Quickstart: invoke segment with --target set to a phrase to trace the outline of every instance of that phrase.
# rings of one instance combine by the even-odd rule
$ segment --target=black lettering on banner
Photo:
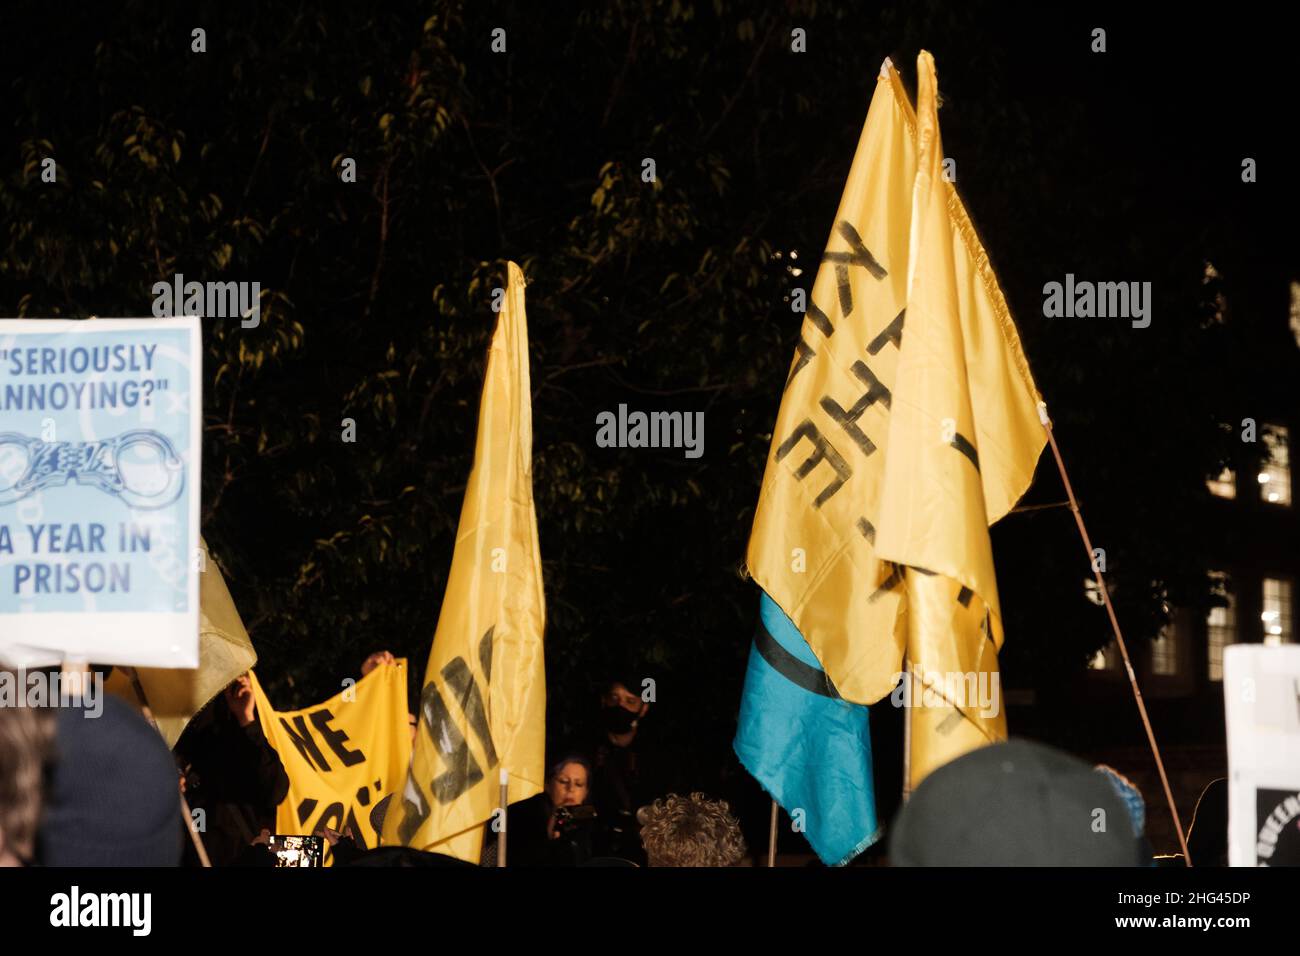
[[[310,713],[310,721],[344,766],[353,766],[366,760],[364,753],[347,749],[346,745],[349,741],[348,735],[341,730],[330,727],[329,722],[334,718],[329,708],[322,708]]]
[[[468,742],[457,725],[436,684],[430,681],[422,691],[420,705],[421,727],[429,737],[447,769],[430,781],[430,791],[440,804],[452,803],[484,778],[484,771],[472,753]],[[470,729],[478,739],[489,768],[497,766],[498,758],[492,739],[482,693],[463,657],[456,657],[441,669],[450,696],[459,706]],[[428,809],[419,807],[407,799],[404,804],[404,819],[398,830],[413,835],[428,815]],[[486,679],[490,681],[494,627],[489,627],[478,644],[478,656]],[[419,787],[407,787],[418,792]]]
[[[905,308],[867,345],[867,352],[873,356],[879,353],[886,343],[892,341],[896,348],[901,348],[901,339],[904,321]]]
[[[900,584],[903,580],[902,568],[895,564],[890,564],[890,575],[885,579],[873,594],[868,598],[869,603],[874,603],[886,593],[892,590]]]
[[[487,719],[486,709],[478,686],[469,668],[461,657],[457,657],[442,669],[442,673],[453,696],[458,701],[470,728],[479,740],[489,768],[494,767],[498,762]]]
[[[970,460],[976,469],[977,474],[980,470],[977,451],[971,442],[966,438],[958,433],[954,437],[949,444]]]
[[[408,846],[429,815],[430,807],[424,799],[414,775],[414,767],[408,768],[407,781],[402,796],[402,815],[397,827],[398,841]],[[422,716],[424,711],[422,696]]]
[[[862,266],[877,280],[885,278],[888,274],[867,248],[853,225],[846,220],[837,224],[837,230],[850,246],[850,252],[826,252],[822,261]]]
[[[442,804],[451,803],[483,778],[484,774],[471,752],[467,741],[456,725],[436,685],[430,682],[424,689],[421,699],[423,721],[427,732],[447,769],[430,781],[430,789],[435,799]]]
[[[815,302],[810,301],[807,312],[807,316],[811,319],[818,329],[824,336],[829,337],[833,334],[834,328],[829,318],[825,312],[817,306]]]
[[[888,274],[867,248],[853,225],[847,221],[840,221],[837,226],[837,230],[850,246],[850,252],[826,252],[823,256],[822,262],[834,264],[838,299],[842,316],[848,316],[852,313],[854,306],[849,278],[849,266],[854,265],[864,267],[877,280],[882,279]],[[826,336],[831,334],[814,316],[814,320]],[[826,316],[817,309],[824,320]],[[829,319],[825,325],[830,326]]]
[[[317,800],[313,798],[304,798],[300,803],[297,809],[297,815],[300,827],[306,828],[307,821],[311,816],[318,804]]]
[[[796,346],[796,358],[787,379],[785,388],[787,391],[790,383],[798,372],[817,354],[801,337]]]
[[[860,532],[867,541],[874,546],[875,532],[874,525],[864,517],[859,517],[857,523],[857,527]]]
[[[819,508],[842,487],[852,474],[852,470],[846,461],[820,432],[810,419],[804,419],[778,448],[775,456],[777,461],[781,461],[789,454],[802,438],[807,438],[814,445],[814,450],[795,472],[795,479],[802,481],[822,460],[827,461],[835,472],[836,478],[815,498],[814,507]]]
[[[293,717],[293,726],[283,717],[279,718],[282,725],[292,742],[306,761],[317,769],[327,773],[332,769],[319,749],[306,725],[304,715],[300,714]]]
[[[867,392],[855,402],[852,408],[846,410],[827,395],[819,401],[822,408],[854,441],[865,456],[870,456],[877,448],[856,423],[868,408],[879,402],[889,409],[891,402],[891,393],[861,360],[853,362],[852,370],[855,376],[867,386]]]

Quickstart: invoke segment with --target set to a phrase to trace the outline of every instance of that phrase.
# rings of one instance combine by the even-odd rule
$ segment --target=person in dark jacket
[[[275,833],[276,807],[288,794],[289,780],[279,756],[265,736],[258,721],[250,678],[245,674],[233,682],[192,720],[174,749],[182,770],[184,791],[193,812],[201,810],[204,829],[200,834],[213,865],[267,865],[269,854],[264,845],[263,833]],[[187,840],[186,863],[197,862],[191,842]]]
[[[511,866],[528,866],[532,865],[565,866],[581,865],[593,857],[593,841],[597,823],[588,799],[592,764],[580,754],[569,754],[550,764],[543,792],[529,799],[509,806],[506,817],[507,863]],[[485,852],[484,865],[496,865],[496,841],[489,839]]]
[[[591,800],[602,822],[601,832],[604,838],[603,854],[627,859],[639,863],[645,862],[636,815],[639,809],[650,804],[671,782],[664,777],[662,762],[653,744],[646,739],[643,726],[650,705],[630,689],[636,683],[614,678],[604,686],[600,700],[599,724],[591,750],[593,756]]]

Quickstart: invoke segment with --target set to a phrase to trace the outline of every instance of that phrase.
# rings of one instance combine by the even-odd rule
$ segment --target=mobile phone
[[[323,855],[323,838],[319,836],[273,835],[269,841],[269,847],[275,857],[275,867],[320,867]]]

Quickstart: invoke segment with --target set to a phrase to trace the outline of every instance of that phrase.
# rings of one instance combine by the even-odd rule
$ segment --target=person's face
[[[588,780],[586,767],[578,763],[571,762],[565,764],[555,776],[547,784],[548,795],[553,806],[577,806],[585,803],[588,792]]]
[[[606,706],[619,706],[639,716],[643,716],[648,709],[648,705],[637,695],[633,693],[624,685],[620,683],[616,683],[611,686],[604,699]]]

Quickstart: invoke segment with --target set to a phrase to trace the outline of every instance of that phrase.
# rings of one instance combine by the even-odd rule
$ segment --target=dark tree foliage
[[[1284,209],[1279,185],[1240,183],[1241,156],[1274,157],[1274,184],[1285,176],[1263,102],[1248,102],[1216,51],[1233,44],[1218,26],[1110,22],[1109,53],[1088,51],[1095,15],[931,2],[852,8],[805,0],[759,5],[686,0],[616,0],[583,6],[519,3],[306,4],[10,3],[4,11],[0,174],[0,315],[147,316],[158,279],[260,280],[263,292],[261,327],[205,319],[203,525],[260,653],[259,672],[282,707],[331,695],[373,649],[389,648],[422,672],[441,599],[472,448],[493,289],[512,257],[528,274],[537,499],[548,601],[547,659],[552,737],[568,736],[590,712],[597,679],[615,669],[656,679],[660,732],[709,767],[726,762],[757,600],[739,571],[779,398],[801,321],[787,304],[792,286],[810,287],[884,55],[912,79],[917,49],[933,50],[940,72],[945,142],[962,192],[998,269],[1098,544],[1106,548],[1121,618],[1134,639],[1153,634],[1165,602],[1205,606],[1204,479],[1233,454],[1220,425],[1252,413],[1239,396],[1278,401],[1282,315],[1216,313],[1215,299],[1274,265],[1262,223]],[[1009,684],[1047,688],[1075,673],[1109,637],[1104,614],[1082,595],[1088,567],[1067,510],[1013,514],[994,531],[1008,639],[1002,662]],[[1070,272],[1083,279],[1152,281],[1155,321],[1142,331],[1122,321],[1043,319],[1041,286]],[[705,454],[596,448],[595,415],[623,403],[644,410],[704,410]],[[1048,455],[1029,502],[1064,498]],[[39,181],[42,157],[57,158],[58,184]],[[793,26],[807,29],[808,53],[791,53]],[[506,29],[507,53],[489,50],[493,28]],[[339,179],[345,157],[356,159],[357,183]],[[206,53],[191,52],[193,28],[206,29]],[[656,160],[657,182],[640,179],[645,157]],[[356,443],[341,440],[346,418],[356,421]]]

